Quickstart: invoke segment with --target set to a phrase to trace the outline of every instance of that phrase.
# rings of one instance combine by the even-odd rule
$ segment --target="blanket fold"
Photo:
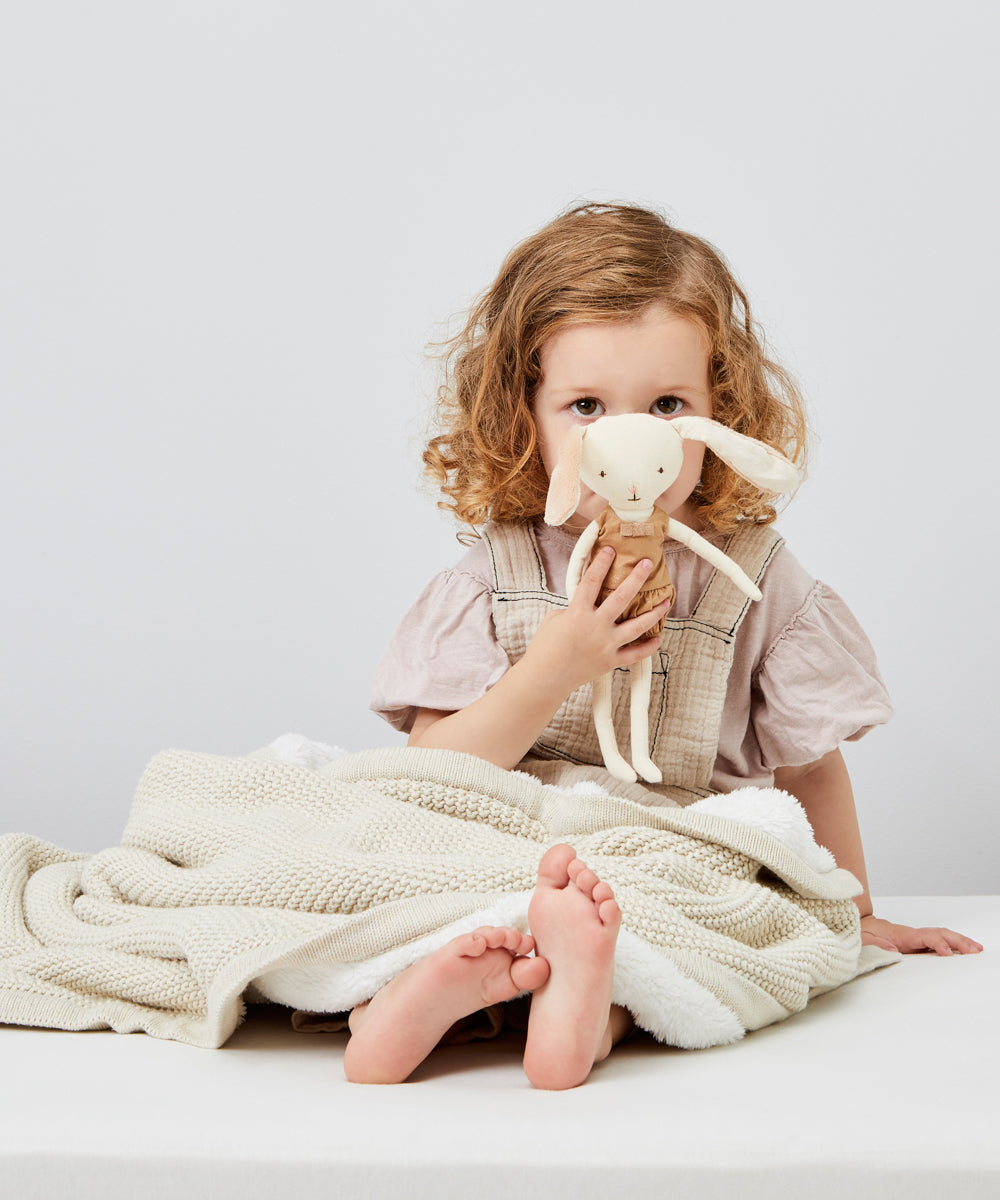
[[[403,748],[346,755],[317,769],[279,761],[265,751],[241,759],[173,750],[155,756],[144,771],[120,846],[92,855],[73,854],[21,833],[0,838],[0,1022],[70,1029],[136,1030],[201,1046],[221,1046],[241,1021],[248,996],[330,1013],[351,1008],[411,963],[457,934],[484,924],[527,925],[527,909],[539,859],[548,845],[565,840],[613,887],[624,917],[615,966],[615,1000],[632,1010],[638,1024],[665,1042],[690,1048],[726,1043],[799,1010],[814,996],[898,955],[861,955],[855,879],[756,825],[716,812],[646,806],[593,791],[567,793],[460,753]],[[794,800],[773,791],[767,801],[786,820]]]

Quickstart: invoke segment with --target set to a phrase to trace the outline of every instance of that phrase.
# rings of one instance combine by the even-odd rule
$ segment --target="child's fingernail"
[[[638,564],[644,569],[651,569],[653,565],[651,559],[645,558]]]
[[[614,548],[610,546],[606,546],[602,548],[601,553],[606,556],[613,556],[615,552]]]

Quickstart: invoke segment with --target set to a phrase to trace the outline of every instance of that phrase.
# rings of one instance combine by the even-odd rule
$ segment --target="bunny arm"
[[[566,587],[567,597],[571,602],[586,569],[590,554],[597,540],[600,528],[598,523],[595,519],[586,528],[580,536],[571,555],[567,570]]]
[[[681,542],[725,574],[749,598],[756,601],[761,599],[761,592],[740,567],[729,557],[699,534],[671,516],[669,523],[670,536]]]

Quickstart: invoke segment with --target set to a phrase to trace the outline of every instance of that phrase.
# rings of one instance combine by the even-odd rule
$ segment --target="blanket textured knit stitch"
[[[278,761],[264,751],[241,759],[171,750],[154,757],[142,776],[121,845],[93,855],[74,854],[22,833],[0,837],[0,1023],[137,1032],[208,1047],[223,1045],[242,1019],[246,1000],[266,999],[331,1012],[349,1009],[409,964],[463,931],[485,924],[527,925],[527,908],[539,859],[548,845],[566,840],[614,889],[624,915],[615,968],[615,1001],[630,1008],[638,1024],[663,1041],[691,1048],[726,1043],[799,1010],[815,995],[897,956],[861,956],[855,878],[841,869],[819,870],[768,832],[717,813],[641,805],[603,794],[570,795],[456,752],[398,749],[348,754],[318,769]]]

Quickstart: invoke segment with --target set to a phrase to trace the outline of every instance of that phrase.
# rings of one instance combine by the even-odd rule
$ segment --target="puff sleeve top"
[[[775,555],[761,582],[762,600],[752,605],[737,635],[712,786],[723,793],[748,784],[770,785],[775,768],[812,763],[845,741],[854,741],[891,717],[892,709],[870,641],[844,601],[829,587],[811,577],[784,546]],[[419,708],[458,710],[477,700],[511,665],[496,638],[492,616],[492,577],[486,547],[480,542],[454,568],[435,575],[400,623],[378,667],[371,707],[397,729],[408,733]],[[711,577],[712,566],[672,539],[663,548],[678,595],[670,619],[688,616]],[[550,590],[565,595],[566,568],[576,537],[570,533],[539,524],[534,529]],[[725,538],[711,537],[721,547]]]

